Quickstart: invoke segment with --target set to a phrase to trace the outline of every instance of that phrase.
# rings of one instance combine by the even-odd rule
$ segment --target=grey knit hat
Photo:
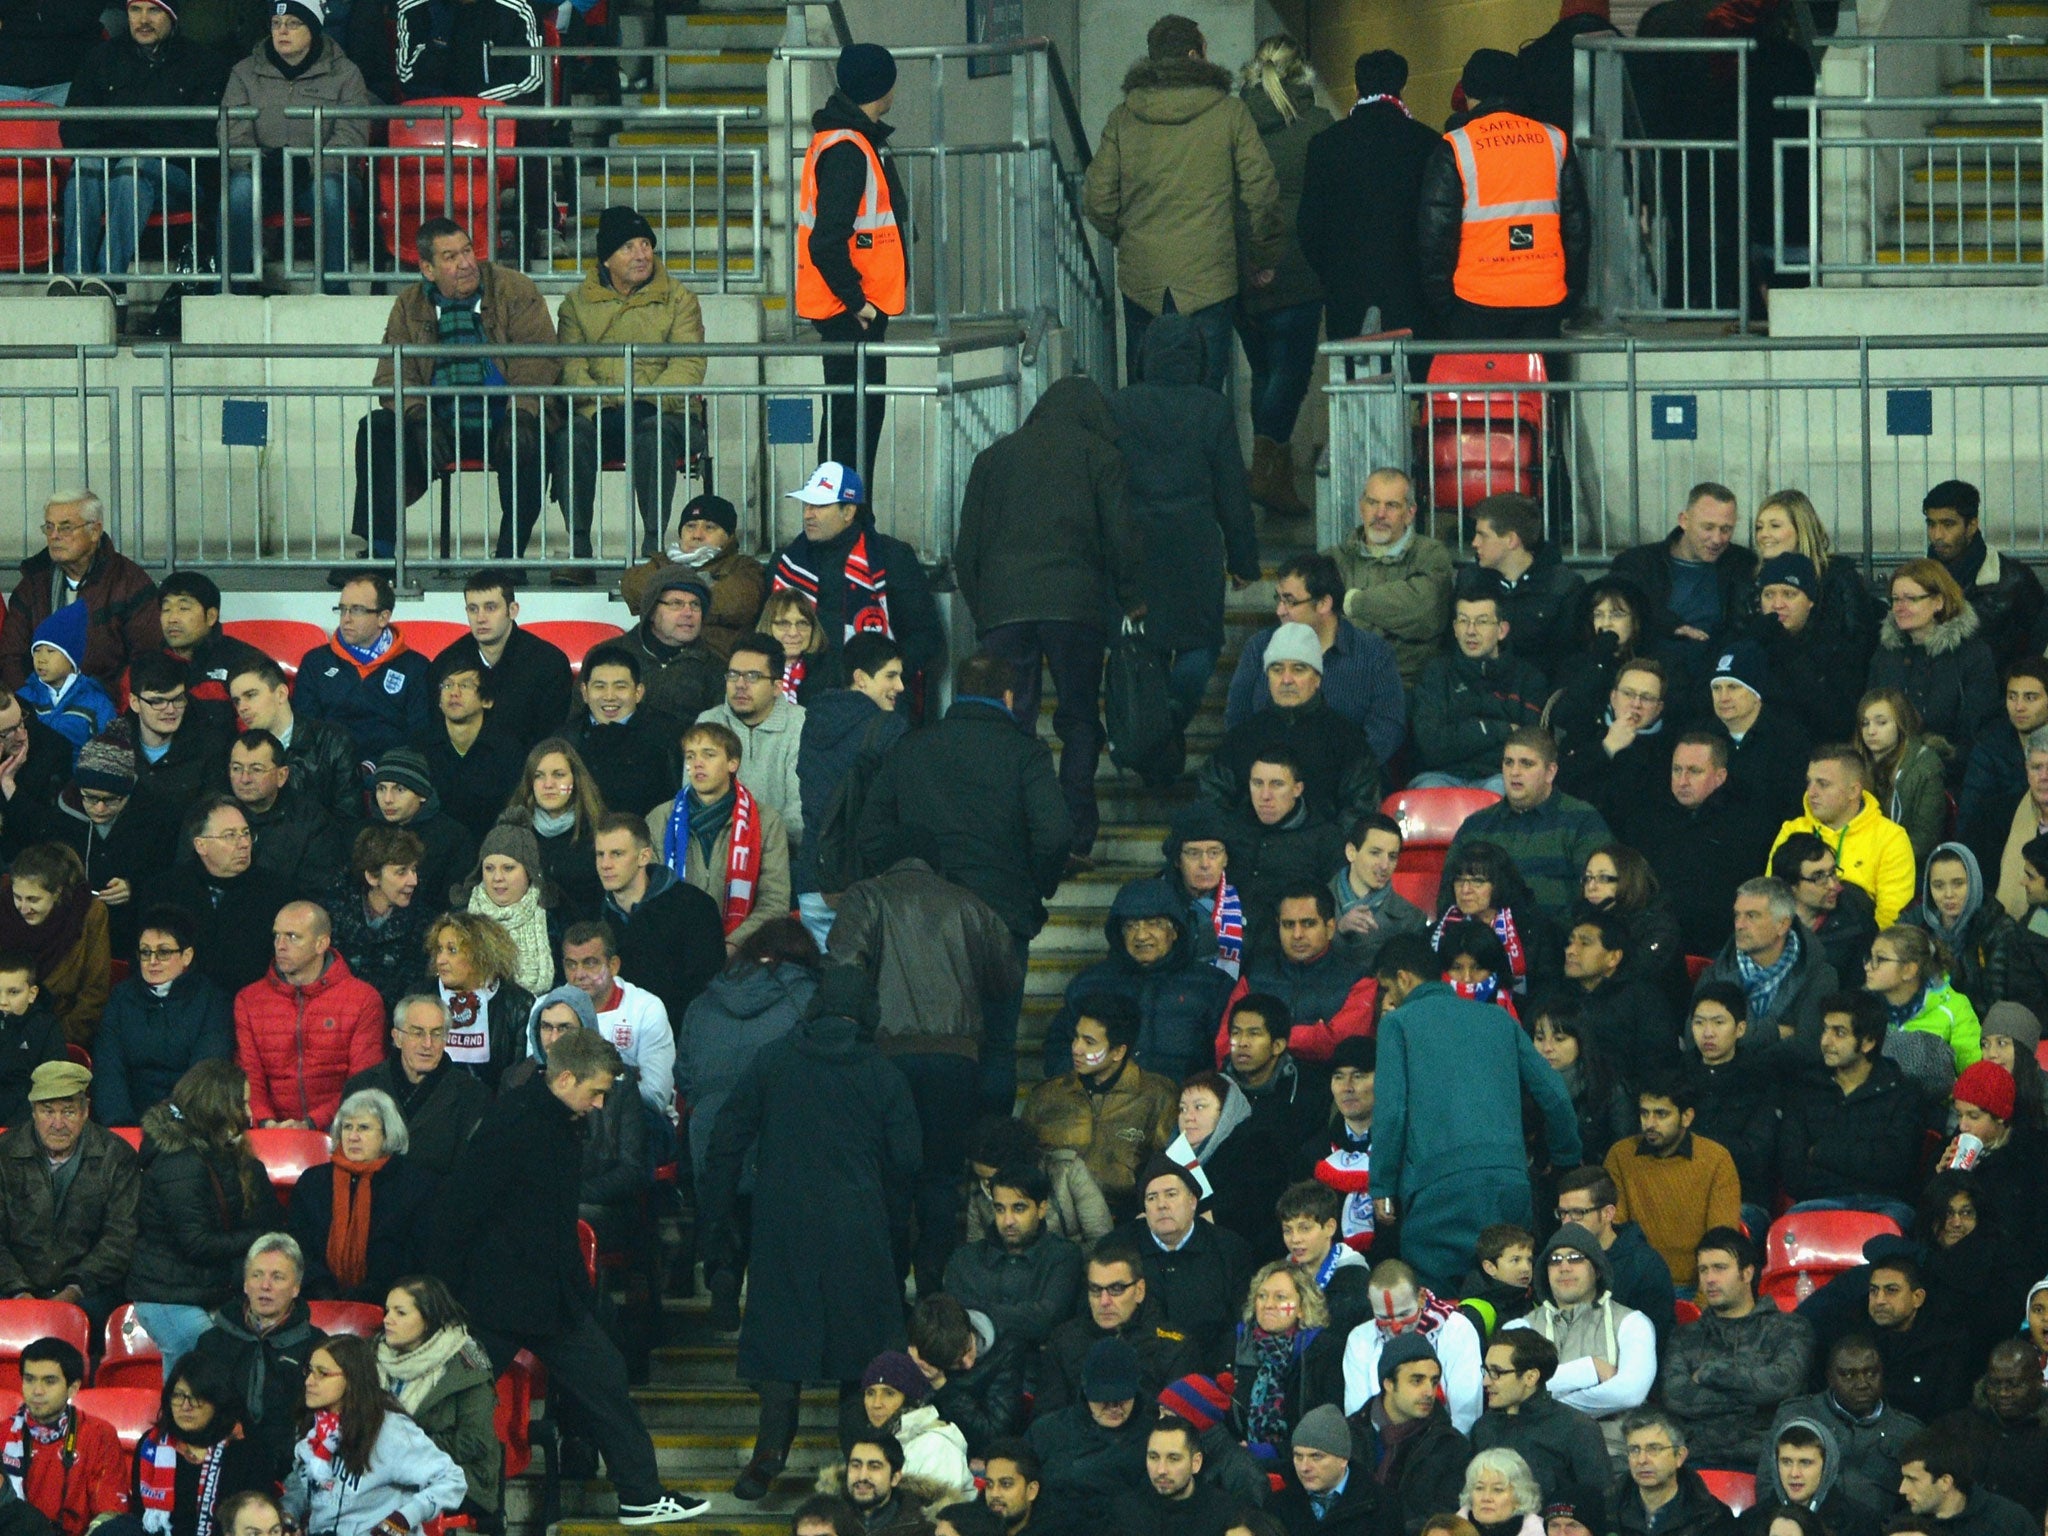
[[[2025,1055],[2034,1055],[2038,1049],[2042,1035],[2042,1023],[2036,1015],[2022,1004],[2011,1001],[2002,1001],[1992,1005],[1981,1022],[1981,1035],[1987,1037],[1996,1035],[2012,1038],[2017,1049],[2023,1049]]]
[[[1313,628],[1304,623],[1290,622],[1279,625],[1267,643],[1263,664],[1268,668],[1285,661],[1297,662],[1310,666],[1320,675],[1324,672],[1324,655],[1323,648]]]
[[[478,856],[479,872],[483,859],[496,855],[513,858],[525,867],[531,885],[537,889],[542,885],[543,877],[538,839],[529,827],[502,822],[493,826],[483,839]]]
[[[1380,1353],[1377,1366],[1378,1379],[1382,1382],[1394,1379],[1402,1365],[1427,1360],[1436,1360],[1437,1356],[1427,1339],[1420,1332],[1409,1331],[1387,1340]]]
[[[1303,1416],[1293,1433],[1291,1443],[1293,1449],[1316,1451],[1349,1461],[1352,1451],[1352,1440],[1348,1425],[1340,1408],[1334,1404],[1324,1403]]]
[[[132,794],[136,787],[138,776],[134,746],[124,722],[119,722],[103,734],[88,741],[79,749],[71,782],[77,789],[124,796]]]
[[[428,762],[424,754],[413,748],[395,747],[386,751],[376,764],[374,778],[376,785],[388,782],[415,793],[424,800],[434,795]]]

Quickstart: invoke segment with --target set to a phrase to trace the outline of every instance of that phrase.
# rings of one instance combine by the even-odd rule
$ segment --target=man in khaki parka
[[[1401,470],[1381,467],[1369,475],[1358,506],[1359,525],[1340,543],[1323,552],[1337,561],[1346,589],[1342,613],[1352,624],[1384,638],[1393,646],[1404,685],[1411,690],[1427,663],[1441,652],[1450,614],[1454,559],[1444,544],[1415,528],[1416,508],[1411,479]]]
[[[705,333],[699,300],[659,263],[651,224],[631,207],[612,206],[599,217],[595,270],[559,305],[558,327],[563,344],[654,345],[703,343]],[[588,557],[596,481],[602,462],[625,458],[626,401],[620,396],[574,398],[569,419],[553,440],[556,489],[571,536],[571,557]],[[633,400],[633,471],[635,496],[643,529],[639,552],[643,559],[658,552],[672,506],[678,462],[688,452],[692,397],[673,392]],[[635,387],[672,388],[702,384],[707,367],[703,357],[635,358]],[[618,387],[624,384],[623,356],[565,358],[562,383],[571,387]]]
[[[1147,37],[1148,55],[1124,77],[1125,101],[1110,114],[1085,179],[1085,213],[1116,244],[1118,280],[1124,306],[1128,376],[1136,378],[1140,343],[1151,320],[1163,313],[1187,314],[1202,331],[1206,348],[1205,384],[1223,391],[1234,353],[1233,302],[1239,291],[1237,212],[1243,210],[1252,283],[1270,283],[1285,242],[1278,183],[1256,124],[1226,70],[1207,61],[1201,29],[1187,17],[1166,15],[1153,24]]]

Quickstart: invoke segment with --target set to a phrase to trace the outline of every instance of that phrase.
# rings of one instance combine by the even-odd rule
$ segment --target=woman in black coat
[[[1638,584],[1627,578],[1608,575],[1588,585],[1575,601],[1574,647],[1557,663],[1556,674],[1549,680],[1555,696],[1549,708],[1549,725],[1561,743],[1574,744],[1603,734],[1601,723],[1622,666],[1649,651],[1651,600]],[[1667,717],[1682,701],[1667,700]]]
[[[729,1247],[735,1200],[749,1155],[757,1168],[749,1260],[749,1297],[739,1341],[738,1374],[757,1385],[762,1407],[753,1457],[735,1488],[736,1496],[759,1499],[781,1470],[796,1432],[801,1382],[836,1379],[847,1396],[874,1355],[904,1346],[903,1308],[891,1242],[891,1193],[905,1191],[921,1160],[921,1132],[907,1082],[871,1043],[877,1022],[874,989],[863,971],[835,965],[824,972],[805,1019],[788,1035],[764,1045],[736,1085],[713,1133],[700,1180],[700,1225],[707,1259]]]
[[[143,918],[135,973],[113,986],[94,1041],[92,1105],[96,1118],[108,1126],[134,1126],[146,1110],[169,1096],[184,1073],[201,1060],[229,1060],[235,1048],[231,998],[193,966],[195,941],[191,919],[178,908],[155,908]]]
[[[247,1149],[247,1078],[231,1060],[200,1061],[181,1078],[168,1099],[142,1115],[142,1187],[138,1204],[138,1238],[127,1278],[138,1319],[163,1352],[166,1374],[210,1325],[209,1312],[240,1292],[242,1264],[251,1242],[278,1227],[284,1217],[262,1166]]]
[[[1980,634],[1980,620],[1950,573],[1937,562],[1925,558],[1908,561],[1893,573],[1889,589],[1893,608],[1881,627],[1879,645],[1870,662],[1866,689],[1897,688],[1917,709],[1925,732],[1942,737],[1955,749],[1946,774],[1952,786],[1957,782],[1979,732],[1991,726],[1998,717],[2002,698],[1994,654]]]
[[[1139,593],[1146,604],[1145,633],[1150,645],[1174,655],[1171,689],[1181,719],[1192,719],[1223,643],[1224,571],[1238,587],[1259,579],[1260,563],[1246,475],[1231,407],[1218,392],[1203,387],[1206,343],[1193,322],[1183,315],[1165,315],[1149,326],[1140,345],[1140,382],[1123,387],[1111,399],[1126,467],[1128,503],[1144,544]]]
[[[406,1162],[408,1141],[405,1124],[389,1095],[377,1089],[360,1089],[343,1099],[333,1123],[334,1152],[329,1170],[308,1169],[293,1189],[288,1227],[306,1259],[301,1293],[310,1299],[383,1303],[394,1282],[417,1265],[420,1239],[419,1227],[436,1182]]]
[[[1287,1151],[1275,1143],[1261,1122],[1254,1120],[1249,1100],[1237,1084],[1213,1071],[1198,1071],[1181,1080],[1179,1104],[1179,1136],[1166,1148],[1166,1156],[1183,1166],[1193,1166],[1198,1180],[1210,1188],[1199,1207],[1220,1229],[1237,1233],[1254,1254],[1269,1253],[1278,1246],[1274,1206],[1290,1179]]]
[[[142,1438],[134,1458],[130,1507],[139,1522],[158,1514],[169,1520],[164,1536],[198,1536],[203,1524],[219,1536],[222,1530],[214,1517],[221,1505],[243,1491],[274,1492],[275,1483],[263,1451],[249,1435],[247,1413],[238,1387],[222,1364],[209,1356],[191,1355],[165,1374],[157,1419]]]

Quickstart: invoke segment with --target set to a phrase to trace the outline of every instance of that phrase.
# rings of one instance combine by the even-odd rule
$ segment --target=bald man
[[[351,973],[345,959],[331,948],[331,922],[325,910],[313,902],[295,901],[281,907],[272,924],[272,964],[265,976],[238,992],[234,1007],[237,1061],[249,1080],[251,1121],[262,1126],[329,1128],[348,1078],[377,1064],[384,1055],[385,1012],[377,990]]]

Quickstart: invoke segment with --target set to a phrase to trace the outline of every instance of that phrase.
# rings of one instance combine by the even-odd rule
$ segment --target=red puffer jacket
[[[338,1109],[346,1080],[384,1060],[385,1013],[378,993],[369,984],[353,976],[341,954],[330,952],[325,972],[309,986],[297,987],[283,980],[274,968],[237,994],[234,1005],[237,1062],[249,1078],[252,1123],[284,1119],[308,1121],[317,1129],[328,1129]]]

